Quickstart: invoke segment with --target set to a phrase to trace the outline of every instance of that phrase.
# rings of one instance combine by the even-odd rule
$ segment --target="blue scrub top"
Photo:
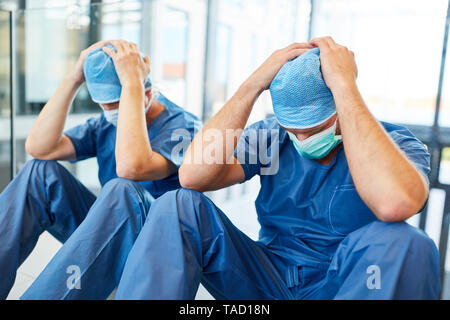
[[[245,181],[256,175],[260,176],[261,188],[255,204],[259,222],[261,226],[259,237],[260,241],[289,262],[295,265],[326,269],[339,244],[347,234],[377,219],[358,195],[350,173],[342,143],[337,146],[338,150],[330,165],[323,165],[314,160],[303,158],[296,151],[285,130],[280,127],[274,117],[253,124],[244,131],[235,151],[235,156],[241,164],[245,173]],[[427,179],[430,171],[430,156],[425,146],[406,128],[393,124],[381,122],[393,140],[423,174]],[[277,164],[266,160],[258,155],[261,144],[268,145],[269,155],[277,146],[279,150],[278,171],[271,175],[265,175],[260,172],[269,167],[276,168]],[[259,138],[255,139],[254,131],[259,129]]]
[[[166,108],[147,126],[150,143],[153,150],[172,162],[178,167],[181,165],[184,156],[183,152],[187,149],[194,136],[201,129],[201,123],[196,116],[186,111],[167,99],[164,95],[160,94],[157,100]],[[98,176],[101,186],[105,185],[111,179],[117,178],[116,169],[115,153],[116,135],[116,127],[112,124],[108,122],[102,113],[100,116],[88,119],[86,123],[75,127],[63,133],[69,137],[73,144],[76,152],[76,158],[75,162],[93,157],[97,157],[98,166],[99,166]],[[172,175],[162,180],[146,181],[138,182],[156,198],[168,191],[180,188],[178,176],[178,171]],[[171,139],[173,132],[177,139]],[[172,150],[176,151],[172,155]]]

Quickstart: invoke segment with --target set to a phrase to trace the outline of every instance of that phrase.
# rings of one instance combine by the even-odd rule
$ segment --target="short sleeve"
[[[76,161],[78,161],[94,157],[97,155],[96,141],[98,124],[99,126],[100,117],[88,119],[84,124],[77,126],[66,131],[64,133],[71,141],[75,149],[76,153]]]
[[[429,186],[429,175],[431,170],[430,165],[430,155],[425,145],[418,139],[407,129],[402,129],[402,130],[390,132],[391,137],[397,145],[406,155],[419,171],[423,174],[427,181]],[[428,202],[428,198],[423,206],[418,212],[423,211],[426,206]]]
[[[239,140],[234,152],[234,156],[242,167],[245,174],[245,181],[250,180],[254,176],[260,172],[260,168],[261,164],[258,160],[258,139],[256,138],[258,133],[258,126],[252,125],[244,130]]]
[[[176,117],[173,118],[158,130],[158,132],[150,142],[153,150],[161,155],[170,161],[179,168],[183,161],[185,153],[195,135],[201,128],[201,122],[193,117],[186,117],[183,113],[179,113]]]
[[[406,155],[419,171],[424,175],[429,183],[429,175],[431,170],[430,165],[430,155],[425,145],[418,139],[407,129],[404,129],[395,131],[389,133],[391,137],[397,145]]]
[[[234,151],[234,155],[242,167],[245,174],[245,178],[244,182],[251,179],[254,175],[269,175],[273,174],[278,170],[278,166],[280,142],[280,133],[279,126],[275,127],[270,120],[264,120],[255,123],[245,129],[242,134]]]

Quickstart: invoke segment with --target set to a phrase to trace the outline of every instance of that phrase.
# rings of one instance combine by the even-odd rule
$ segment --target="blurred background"
[[[135,1],[99,0],[0,0],[0,192],[30,157],[25,153],[24,142],[36,116],[78,58],[80,51],[97,41],[107,39],[123,39],[137,43],[141,51],[150,56],[152,81],[168,98],[206,121],[228,100],[241,83],[274,51],[295,41],[302,42],[314,37],[329,35],[355,52],[359,72],[358,85],[372,113],[380,120],[405,125],[427,145],[432,156],[431,191],[427,209],[407,222],[425,230],[436,243],[441,253],[441,276],[444,287],[442,298],[450,299],[450,260],[448,252],[448,230],[450,219],[450,62],[445,63],[448,46],[449,18],[449,0],[443,0],[195,0],[147,0]],[[208,194],[239,228],[253,239],[257,240],[259,228],[253,203],[259,187],[259,180],[255,178],[246,183]],[[45,266],[61,245],[45,232],[39,241],[36,249],[21,267],[9,299],[17,299]],[[102,110],[91,100],[84,85],[73,104],[66,128],[74,127]],[[62,163],[87,186],[95,192],[99,190],[96,159],[91,159],[74,164]],[[256,102],[249,124],[272,115],[270,96],[266,91]],[[201,287],[197,299],[210,299],[210,295]]]

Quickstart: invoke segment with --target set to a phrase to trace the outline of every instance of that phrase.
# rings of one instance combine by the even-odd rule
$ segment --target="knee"
[[[196,204],[198,204],[207,200],[208,198],[202,193],[198,191],[184,188],[181,188],[174,191],[176,198],[177,202],[192,202]]]
[[[31,174],[34,174],[42,172],[48,172],[49,170],[53,172],[57,171],[61,166],[57,161],[53,160],[45,160],[34,159],[27,161],[23,167],[22,167],[21,171],[25,171],[29,170]]]
[[[210,210],[202,210],[202,207],[209,204],[210,200],[202,193],[197,191],[183,188],[167,192],[155,201],[155,211],[170,212],[176,213],[178,222],[182,223],[194,220],[203,219],[209,214]],[[164,210],[160,210],[163,206]]]
[[[138,182],[124,178],[115,178],[110,180],[102,187],[102,192],[117,191],[122,190],[139,189],[142,187],[141,186]]]
[[[167,202],[171,203],[174,202],[182,204],[192,203],[197,204],[207,200],[206,196],[205,196],[200,192],[190,189],[181,188],[166,192],[165,194],[158,198],[158,202]]]
[[[53,180],[58,180],[61,176],[61,169],[63,168],[57,161],[51,160],[43,160],[33,159],[26,162],[19,172],[15,179],[20,179],[24,178],[28,179],[31,178],[35,182],[40,182],[46,180],[50,178]]]
[[[420,253],[421,256],[428,257],[435,259],[438,255],[438,251],[434,242],[425,232],[405,222],[398,222],[394,223],[375,221],[368,225],[366,236],[374,238],[372,239],[374,244],[382,242],[386,245],[395,246],[401,245],[408,249],[408,251]]]
[[[114,178],[107,182],[103,187],[96,201],[104,201],[111,206],[133,206],[137,210],[146,212],[150,209],[150,205],[154,200],[150,193],[146,191],[142,185],[135,181],[123,178]]]

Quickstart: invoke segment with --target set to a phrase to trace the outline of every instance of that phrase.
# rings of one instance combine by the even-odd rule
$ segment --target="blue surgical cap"
[[[270,90],[275,116],[280,125],[289,129],[304,129],[316,126],[324,122],[333,116],[336,112],[335,103],[331,92],[324,82],[320,67],[320,53],[319,48],[313,48],[298,57],[287,62],[280,70],[270,85]]]
[[[103,51],[101,47],[92,51],[87,56],[84,63],[83,69],[87,87],[92,99],[94,102],[104,104],[118,102],[120,99],[121,91],[122,87],[115,69],[112,58]],[[144,85],[146,89],[151,87],[150,77],[148,75]],[[116,50],[114,46],[107,44],[106,46]]]

